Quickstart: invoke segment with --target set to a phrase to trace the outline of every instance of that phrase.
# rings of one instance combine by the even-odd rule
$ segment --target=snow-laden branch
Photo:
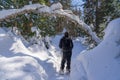
[[[90,26],[89,26],[83,22],[83,21],[79,19],[79,17],[73,14],[72,11],[68,10],[64,10],[63,11],[62,6],[60,3],[56,3],[54,4],[49,7],[45,5],[37,4],[27,5],[20,9],[14,9],[4,10],[0,11],[0,21],[6,20],[7,19],[12,18],[18,15],[27,13],[34,12],[40,14],[41,13],[45,14],[46,13],[51,16],[52,15],[60,16],[64,16],[73,21],[79,24],[80,25],[80,29],[81,28],[91,36],[93,40],[97,42],[98,43],[100,43],[100,40],[91,29]]]
[[[20,9],[14,9],[4,10],[0,11],[0,21],[6,20],[7,19],[12,18],[18,15],[22,14],[36,11],[38,8],[44,8],[46,6],[44,5],[37,4],[33,4],[31,5],[27,5]]]

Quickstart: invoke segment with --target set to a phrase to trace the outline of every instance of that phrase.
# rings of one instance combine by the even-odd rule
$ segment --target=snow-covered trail
[[[54,38],[52,38],[52,42],[50,46],[50,49],[47,50],[47,49],[41,46],[37,45],[36,44],[28,47],[25,46],[21,40],[21,39],[14,36],[15,35],[11,36],[9,35],[11,34],[5,31],[1,28],[0,29],[0,44],[1,42],[0,49],[0,65],[3,65],[1,66],[0,67],[0,79],[4,80],[8,79],[6,80],[66,80],[70,79],[70,77],[65,75],[63,76],[59,75],[58,72],[60,67],[61,57],[62,54],[59,48],[58,47],[59,41],[62,36],[60,35],[59,37],[59,35]],[[74,62],[74,60],[79,53],[86,48],[77,40],[72,41],[74,42],[73,55],[72,54],[71,67]],[[13,75],[10,75],[10,73],[13,73]],[[71,70],[72,72],[72,69]],[[20,78],[21,77],[23,78]]]
[[[72,60],[76,58],[80,53],[82,51],[86,49],[87,48],[83,45],[81,43],[79,40],[74,40],[73,43],[74,43],[74,47],[72,52],[73,52],[72,56]]]
[[[59,45],[59,41],[62,36],[60,35],[55,36],[52,40],[52,43],[50,49],[46,50],[48,55],[48,59],[45,60],[47,61],[42,61],[38,60],[40,59],[39,57],[37,61],[39,61],[39,62],[42,66],[46,72],[47,76],[48,76],[48,80],[71,80],[70,77],[70,75],[59,75],[59,72],[58,74],[60,67],[61,60],[62,54],[62,53],[59,48],[58,45]],[[74,59],[76,59],[76,58],[80,53],[82,51],[87,48],[81,44],[79,39],[73,41],[74,46],[72,51],[71,65],[71,69],[73,65],[72,65],[74,62],[75,64]],[[42,51],[38,52],[40,51],[37,52],[39,53]],[[72,68],[71,71],[72,73]]]
[[[74,47],[73,48],[72,52],[71,65],[71,71],[72,73],[72,68],[74,68],[73,65],[73,63],[76,63],[74,62],[76,58],[80,53],[82,51],[86,49],[87,48],[83,45],[81,43],[79,39],[75,39],[77,40],[73,40]],[[57,54],[63,54],[59,51],[61,50],[58,48],[60,38],[63,36],[59,35],[61,36],[57,35],[52,41],[53,41],[53,45],[59,53]],[[56,79],[54,80],[71,80],[70,77],[70,75],[59,75],[58,73],[54,73],[57,74]],[[59,61],[57,65],[60,65],[56,68],[59,68],[56,70],[59,70],[60,66],[61,59],[59,59]]]

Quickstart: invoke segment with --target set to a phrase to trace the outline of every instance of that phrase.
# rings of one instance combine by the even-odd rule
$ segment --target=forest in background
[[[81,20],[82,20],[92,28],[93,32],[95,32],[96,33],[98,37],[102,39],[104,35],[104,32],[103,32],[109,22],[114,19],[118,17],[119,17],[120,11],[119,12],[120,6],[120,1],[118,0],[83,0],[83,3],[79,4],[73,4],[73,1],[71,0],[0,0],[0,10],[14,9],[18,9],[23,7],[26,5],[38,3],[43,4],[49,6],[53,4],[54,3],[60,2],[63,6],[63,9],[66,10],[72,10],[72,12],[76,15],[78,15]],[[40,36],[44,37],[49,36],[53,36],[57,34],[59,34],[65,29],[70,32],[70,34],[73,38],[81,36],[81,37],[85,36],[89,37],[90,36],[85,33],[87,32],[85,32],[78,27],[79,26],[77,23],[73,22],[72,21],[68,19],[63,16],[64,17],[54,16],[47,16],[47,15],[32,13],[33,12],[29,13],[23,14],[16,16],[15,17],[15,18],[8,19],[0,22],[0,27],[8,27],[10,28],[17,27],[17,30],[18,28],[20,34],[27,40],[29,41],[29,38],[33,38],[31,37],[35,36],[35,32],[32,32],[31,29],[33,27],[37,27],[40,31]],[[89,43],[93,43],[93,40],[92,42],[90,37],[88,40]]]

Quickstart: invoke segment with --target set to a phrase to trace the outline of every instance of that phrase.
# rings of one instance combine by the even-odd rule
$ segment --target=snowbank
[[[36,60],[32,58],[27,56],[25,57],[26,56],[22,57],[20,56],[18,57],[19,56],[15,57],[9,58],[4,57],[0,57],[0,66],[1,64],[0,71],[0,79],[3,80],[47,80],[47,75],[45,73],[44,68],[43,70],[42,66],[40,66]]]
[[[38,61],[35,58],[35,54],[33,57],[32,54],[24,45],[21,40],[16,38],[12,36],[10,36],[10,32],[8,32],[4,31],[1,27],[0,29],[0,44],[1,42],[0,49],[0,66],[1,64],[0,69],[0,80],[42,80],[47,79],[48,76],[47,75],[45,71]]]
[[[120,71],[120,42],[120,31],[119,33],[120,27],[120,18],[119,18],[117,19],[116,19],[110,22],[107,27],[105,31],[105,35],[103,40],[98,46],[91,50],[86,52],[86,51],[81,53],[78,57],[77,56],[76,63],[74,65],[75,68],[73,68],[73,73],[72,71],[71,76],[72,80],[120,80],[120,75],[119,77]]]

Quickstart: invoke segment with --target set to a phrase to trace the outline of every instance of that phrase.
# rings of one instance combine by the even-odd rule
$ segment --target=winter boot
[[[63,72],[65,71],[61,70],[60,69],[59,74],[63,75],[65,73]]]
[[[70,73],[70,69],[66,69],[66,74],[69,74]]]

